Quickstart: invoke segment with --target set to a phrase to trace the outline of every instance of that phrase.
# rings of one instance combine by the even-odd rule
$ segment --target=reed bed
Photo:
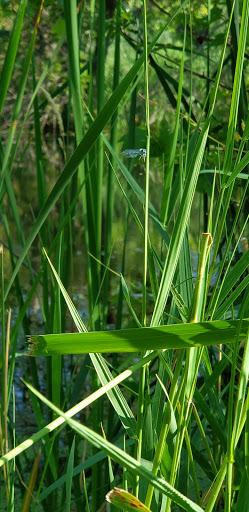
[[[1,138],[0,150],[1,266],[1,456],[0,511],[131,511],[248,512],[249,492],[248,393],[249,347],[248,154],[249,125],[247,91],[248,24],[249,4],[247,0],[219,2],[128,2],[111,4],[106,1],[42,3],[22,1],[2,11],[4,23],[0,86]],[[86,307],[83,312],[77,305],[84,293]]]

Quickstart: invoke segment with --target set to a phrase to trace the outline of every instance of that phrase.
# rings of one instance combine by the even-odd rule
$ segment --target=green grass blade
[[[160,351],[154,351],[121,373],[110,382],[93,393],[75,406],[68,410],[66,414],[71,417],[80,412],[83,408],[87,407],[106,393],[113,388],[131,376],[135,372],[143,366],[159,356]],[[26,450],[39,440],[42,439],[51,432],[65,423],[64,418],[60,417],[53,421],[45,427],[21,443],[13,449],[1,457],[0,458],[0,467],[1,467]]]
[[[237,331],[239,324],[239,320],[227,321],[222,321],[218,321],[186,324],[177,324],[151,328],[129,329],[123,329],[116,331],[62,334],[54,334],[31,336],[29,342],[29,350],[28,354],[34,356],[41,356],[61,354],[100,352],[133,352],[160,349],[175,349],[206,346],[210,346],[220,344],[233,343],[236,341]],[[240,340],[246,335],[249,320],[244,318],[239,335]]]
[[[166,225],[168,220],[168,212],[171,194],[172,185],[174,170],[174,166],[176,154],[177,143],[179,127],[180,113],[182,98],[183,77],[184,71],[185,46],[186,42],[186,16],[185,18],[185,25],[183,46],[179,79],[177,99],[177,103],[175,125],[173,131],[173,139],[170,151],[168,166],[167,171],[164,178],[163,193],[161,207],[160,217],[163,224]]]
[[[1,114],[5,99],[8,89],[15,60],[19,42],[24,15],[26,6],[26,0],[21,0],[17,14],[15,20],[10,39],[9,44],[4,63],[2,70],[0,82],[0,114]]]
[[[34,50],[35,42],[41,15],[42,6],[41,4],[40,10],[37,16],[32,36],[27,54],[25,60],[18,93],[12,117],[11,125],[5,150],[3,162],[2,167],[2,171],[0,179],[0,197],[4,185],[4,181],[5,175],[8,171],[8,162],[16,130],[17,122],[21,111],[27,79],[32,56]]]
[[[71,498],[72,488],[73,476],[74,462],[75,442],[75,436],[73,439],[67,466],[66,481],[66,511],[69,512],[71,511]]]

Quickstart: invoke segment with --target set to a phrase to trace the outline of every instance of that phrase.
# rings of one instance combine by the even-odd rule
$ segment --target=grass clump
[[[1,469],[0,510],[88,510],[141,510],[155,512],[184,511],[247,511],[248,491],[248,274],[249,262],[248,241],[247,144],[249,129],[247,101],[247,35],[249,2],[208,2],[206,7],[186,1],[172,3],[167,7],[154,2],[137,7],[134,2],[116,3],[115,9],[104,2],[78,3],[65,0],[64,6],[41,3],[37,12],[32,2],[21,1],[16,14],[4,12],[6,31],[2,54],[4,61],[0,82],[0,109],[2,117],[0,157],[1,259],[1,320],[2,340],[1,363]],[[40,311],[40,325],[31,322],[34,310]],[[87,306],[81,311],[78,303],[83,296]]]

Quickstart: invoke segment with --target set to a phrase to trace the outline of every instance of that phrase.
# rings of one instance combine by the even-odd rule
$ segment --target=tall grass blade
[[[13,69],[17,51],[25,12],[26,4],[26,0],[21,0],[20,2],[18,11],[15,20],[11,35],[9,42],[8,48],[2,70],[0,82],[0,115],[4,104],[10,81]]]

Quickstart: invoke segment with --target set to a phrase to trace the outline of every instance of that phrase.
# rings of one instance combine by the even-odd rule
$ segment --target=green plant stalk
[[[86,508],[86,512],[90,512],[88,497],[87,492],[86,480],[85,475],[85,471],[83,471],[83,480],[84,490],[85,496]]]
[[[204,349],[191,349],[187,351],[187,359],[182,380],[182,391],[178,405],[179,413],[178,426],[171,469],[170,480],[171,485],[174,485],[177,476],[184,437],[191,415],[191,403],[196,383],[199,365],[201,360],[202,350]],[[171,500],[167,498],[165,512],[169,512],[171,504]]]
[[[214,216],[213,226],[212,233],[213,239],[215,239],[215,243],[212,255],[212,259],[209,272],[208,287],[209,288],[216,261],[217,256],[220,244],[220,242],[224,226],[227,213],[230,203],[234,185],[234,182],[226,192],[225,199],[225,205],[224,202],[224,189],[221,189],[218,200]],[[220,213],[222,208],[222,214]],[[216,232],[217,229],[217,234]]]
[[[146,161],[145,184],[145,194],[144,217],[144,251],[143,274],[143,289],[142,312],[142,319],[141,323],[145,328],[146,324],[146,289],[148,266],[148,219],[149,197],[149,181],[150,171],[149,167],[150,159],[150,122],[149,99],[149,87],[148,64],[148,49],[147,26],[146,0],[143,0],[143,10],[144,32],[144,63],[145,85],[145,97],[146,119],[147,140],[146,147]]]
[[[71,491],[73,480],[74,457],[75,447],[75,437],[74,435],[73,442],[71,448],[67,466],[66,490],[66,511],[69,512],[71,511]]]
[[[69,64],[70,71],[69,75],[72,92],[74,118],[77,147],[79,147],[84,131],[84,124],[83,105],[81,93],[79,57],[78,23],[77,22],[77,5],[76,0],[65,0],[64,5],[65,17],[67,37]],[[82,157],[80,158],[74,169],[72,176],[79,168],[80,182],[85,184],[82,189],[82,203],[84,218],[84,228],[87,259],[88,293],[89,308],[90,314],[92,313],[94,300],[93,295],[93,287],[94,280],[92,276],[92,269],[89,255],[90,245],[89,216],[87,196],[86,178],[85,165]],[[70,166],[71,157],[67,163],[64,171],[68,166],[68,170],[70,169],[71,165]]]
[[[214,508],[216,500],[218,496],[226,475],[227,469],[227,456],[225,455],[224,459],[218,473],[215,478],[213,483],[211,485],[208,492],[206,494],[210,496],[207,505],[205,509],[205,512],[212,512]]]
[[[172,407],[169,402],[168,402],[163,415],[162,425],[161,427],[160,434],[155,454],[153,461],[152,471],[156,476],[158,471],[161,461],[168,431],[169,430],[170,416],[170,412],[169,407]],[[151,483],[148,487],[146,496],[145,505],[149,508],[151,505],[154,489],[154,487]]]
[[[94,25],[95,0],[90,0],[90,22],[89,26],[90,34],[89,55],[88,53],[89,69],[89,85],[88,104],[89,108],[92,114],[93,114],[93,59],[94,55],[93,44],[93,37],[92,37]]]
[[[40,115],[37,96],[34,96],[34,117],[35,139],[36,170],[37,185],[38,199],[38,205],[40,211],[47,198],[46,184],[44,170],[43,165],[42,142],[40,120]],[[48,220],[47,227],[42,226],[40,234],[42,244],[47,246],[49,243],[49,236],[48,238],[49,230],[49,217]],[[32,60],[33,82],[33,87],[35,90],[36,84],[35,69],[34,54]]]
[[[0,257],[1,279],[1,296],[0,300],[1,306],[1,329],[2,333],[1,352],[1,366],[2,370],[1,381],[1,387],[3,396],[5,396],[5,387],[6,377],[5,372],[6,350],[6,334],[5,323],[4,290],[4,255],[3,257],[4,249],[2,243],[0,246]],[[2,439],[1,441],[2,445],[1,446],[1,450],[3,450],[5,445],[6,438],[5,425],[5,418],[6,412],[3,406],[3,401],[0,407],[1,411],[1,435]]]
[[[40,20],[41,13],[43,5],[43,1],[42,3],[35,24],[32,36],[27,54],[25,59],[21,81],[15,105],[8,137],[3,159],[1,176],[0,179],[0,198],[4,184],[5,176],[8,171],[8,162],[10,155],[10,153],[14,139],[17,123],[21,111],[24,94],[25,89],[30,65],[35,43],[38,27]]]
[[[235,447],[239,438],[238,433],[243,411],[243,407],[246,400],[246,395],[248,387],[249,367],[249,331],[248,331],[245,344],[242,365],[240,373],[239,385],[236,400],[236,405],[234,419],[232,417],[232,411],[234,403],[235,387],[235,365],[236,357],[233,358],[233,362],[231,384],[229,396],[229,402],[231,414],[229,416],[228,428],[230,427],[228,431],[228,447],[227,445],[228,459],[226,487],[226,493],[225,512],[230,512],[231,510],[233,486],[233,469],[235,457]],[[238,351],[238,344],[237,342],[235,354],[237,357]],[[229,436],[232,427],[232,434]]]
[[[145,375],[146,367],[144,366],[140,368],[139,383],[139,392],[138,396],[137,417],[137,438],[135,443],[134,458],[140,463],[142,448],[143,428],[144,406],[144,402],[145,380]],[[139,490],[139,475],[135,474],[133,494],[138,498]],[[144,353],[142,351],[142,358]]]
[[[35,72],[35,57],[33,53],[32,60],[33,84],[34,93],[33,91],[33,102],[34,108],[33,112],[34,120],[35,142],[36,166],[36,174],[38,198],[38,211],[40,211],[47,198],[47,194],[45,176],[43,162],[42,142],[40,118],[40,114],[37,95],[35,92],[37,86]],[[42,287],[43,291],[42,295],[43,299],[43,307],[41,308],[44,312],[44,318],[46,325],[46,330],[49,332],[52,326],[48,324],[51,317],[49,305],[49,286],[47,270],[45,267],[42,277]],[[49,247],[51,239],[50,234],[51,225],[49,216],[39,232],[40,246]],[[25,246],[25,242],[23,239],[22,245]],[[31,107],[31,101],[28,107]],[[24,128],[24,122],[21,130]],[[28,330],[26,334],[30,334]]]
[[[235,447],[237,446],[241,432],[242,425],[244,424],[245,410],[247,387],[249,372],[249,366],[248,362],[249,356],[249,334],[248,334],[245,342],[244,351],[241,369],[239,381],[239,386],[237,394],[236,406],[235,413],[233,428],[232,439],[231,445]]]
[[[190,98],[192,97],[193,91],[193,45],[192,20],[192,16],[191,9],[189,9],[189,16],[190,38],[190,60],[191,64],[190,73]],[[189,146],[191,127],[192,104],[190,100],[189,104],[188,119],[187,133],[186,150],[185,164],[184,171],[184,179],[185,179],[187,171],[189,152]]]
[[[148,66],[148,52],[147,27],[146,0],[143,0],[143,12],[144,46],[144,68],[145,90],[146,127],[147,131],[146,156],[145,190],[144,221],[144,241],[143,264],[142,305],[142,319],[141,323],[145,328],[146,324],[146,292],[148,256],[148,217],[149,195],[149,166],[150,144],[150,129],[149,106],[149,89]],[[144,406],[146,366],[143,366],[140,371],[139,384],[138,406],[137,415],[137,439],[135,445],[135,457],[140,462],[142,449]],[[138,499],[139,489],[139,476],[135,475],[135,483],[134,494]]]
[[[152,471],[156,476],[158,471],[162,458],[169,426],[169,411],[167,406],[163,415],[161,430],[156,448],[155,454],[153,463]],[[178,383],[182,368],[182,365],[185,351],[181,349],[178,353],[177,361],[174,373],[172,379],[168,401],[169,406],[174,412],[177,405],[180,390],[180,386],[178,389]],[[154,485],[150,484],[147,491],[145,505],[150,507],[153,495],[154,489]]]
[[[1,114],[4,103],[8,89],[13,69],[19,42],[24,15],[25,14],[26,2],[28,0],[21,0],[19,4],[19,8],[16,16],[14,24],[9,42],[8,48],[2,70],[0,84],[0,114]]]
[[[190,466],[192,471],[192,475],[195,491],[197,502],[199,506],[201,506],[200,491],[198,480],[195,467],[193,455],[191,447],[190,438],[187,429],[185,429],[185,436],[184,434],[186,446],[189,460],[190,460]],[[185,475],[189,476],[189,471],[187,471]],[[188,483],[189,482],[189,478],[188,477],[187,482]]]
[[[61,387],[62,383],[61,380],[62,360],[62,356],[53,356],[51,361],[52,365],[51,366],[52,374],[51,372],[52,386],[52,401],[56,404],[60,404],[59,407],[61,407]],[[53,333],[61,333],[61,294],[59,286],[55,283],[54,287],[53,285],[55,296],[55,303],[53,323]],[[57,262],[58,274],[61,275],[62,257],[62,249],[63,239],[61,235],[57,251]]]
[[[201,349],[191,349],[187,351],[187,357],[184,374],[182,380],[184,384],[182,387],[183,394],[182,392],[179,402],[179,415],[178,428],[171,471],[170,482],[174,485],[178,467],[180,461],[180,457],[184,436],[187,431],[186,429],[190,416],[190,406],[195,389],[199,365],[200,364],[203,348]],[[203,311],[203,307],[199,308],[199,301],[203,306],[203,299],[205,284],[203,276],[205,275],[206,269],[207,258],[210,247],[210,238],[208,234],[204,239],[203,244],[202,253],[198,268],[199,279],[197,279],[196,288],[195,288],[189,315],[194,324],[199,320],[199,316],[201,316]],[[170,501],[168,498],[165,511],[168,512],[170,507]],[[187,404],[185,407],[185,400],[187,400]]]
[[[160,219],[165,226],[168,222],[168,212],[171,194],[172,184],[174,169],[174,165],[176,154],[177,143],[179,127],[180,112],[182,99],[183,76],[184,72],[185,44],[186,46],[186,15],[185,20],[184,37],[183,46],[180,69],[178,90],[177,99],[176,117],[175,124],[173,132],[174,132],[173,140],[170,152],[169,159],[168,167],[165,174],[164,178],[163,193],[161,205]]]
[[[101,261],[102,213],[102,189],[103,177],[104,155],[102,138],[100,136],[96,142],[96,156],[94,149],[89,153],[90,167],[92,164],[92,171],[89,176],[88,203],[89,229],[89,251],[95,256],[97,260]],[[105,2],[99,2],[98,7],[98,25],[97,48],[97,109],[98,113],[102,110],[104,103],[105,77],[105,53],[106,49],[105,34],[105,28],[106,24],[105,17]],[[90,261],[92,275],[91,279],[92,307],[90,311],[91,327],[97,330],[101,328],[101,311],[99,299],[100,294],[101,272],[101,268],[99,264],[95,259],[91,258]],[[92,508],[98,508],[95,502]],[[96,471],[96,467],[94,467],[94,472]],[[97,163],[95,166],[95,158]]]
[[[191,306],[190,306],[188,322],[192,323],[196,323],[203,320],[205,308],[206,296],[206,290],[207,280],[206,278],[207,274],[210,251],[212,246],[212,238],[210,233],[203,233],[202,235],[201,252],[198,266],[198,270],[197,279],[192,300]]]
[[[108,182],[107,187],[106,210],[106,222],[105,239],[104,262],[105,266],[109,266],[110,254],[111,254],[112,234],[113,213],[114,207],[114,194],[115,176],[113,169],[115,162],[112,156],[108,168]],[[120,38],[121,16],[121,0],[118,0],[116,4],[115,33],[115,52],[114,59],[113,82],[113,92],[119,84],[120,74]],[[108,295],[110,274],[108,270],[107,270],[104,283],[103,302],[103,330],[105,330],[106,326],[108,310]],[[115,151],[116,151],[118,136],[118,108],[114,113],[111,120],[111,127],[110,142]]]
[[[196,407],[194,403],[192,403],[192,408],[197,425],[201,435],[208,457],[210,461],[211,466],[214,473],[215,475],[217,472],[217,468],[211,451],[209,445],[207,441],[207,438],[205,433],[198,413]]]
[[[118,297],[117,308],[116,329],[120,329],[122,324],[123,300],[123,296],[124,294],[122,284],[122,276],[120,280],[120,281]],[[126,253],[126,245],[128,233],[128,213],[126,208],[125,219],[125,225],[124,229],[123,246],[122,254],[121,267],[121,276],[123,275],[125,271]]]
[[[231,173],[227,174],[227,178],[226,182],[222,185],[222,187],[226,188],[230,186],[230,185],[238,175],[244,168],[244,164],[245,162],[247,166],[248,157],[248,153],[242,158],[243,151],[248,139],[249,133],[249,117],[247,117],[247,118],[242,138],[237,155],[235,163],[234,169]],[[247,180],[247,175],[246,178]]]
[[[129,112],[129,125],[128,142],[128,146],[132,148],[135,144],[135,121],[136,113],[137,91],[137,86],[142,75],[142,69],[136,78],[134,78],[130,93],[131,93],[131,96]],[[127,207],[124,215],[125,221],[125,226],[123,240],[123,246],[122,259],[121,272],[122,276],[125,275],[126,259],[126,246],[128,234],[129,220],[129,211]],[[121,328],[122,324],[123,307],[124,291],[122,284],[122,280],[121,278],[119,290],[117,314],[116,329]],[[118,161],[111,147],[108,148],[111,154],[115,161]],[[132,163],[129,163],[129,169],[128,174],[131,176]],[[138,53],[136,50],[135,63],[138,58]],[[128,197],[129,192],[129,188],[127,186],[127,192],[126,196]],[[135,320],[138,324],[136,317]],[[118,163],[120,168],[119,161]]]
[[[96,176],[94,170],[90,178],[94,180],[93,195],[93,199],[95,207],[95,218],[96,240],[96,258],[101,259],[101,241],[102,219],[102,197],[104,154],[102,137],[99,137],[97,144],[97,163]],[[105,48],[106,43],[105,39],[106,19],[106,10],[105,1],[99,3],[98,37],[97,74],[97,105],[98,113],[101,111],[104,105],[105,77]],[[98,288],[100,285],[100,266],[95,260],[93,264],[97,265],[96,273],[98,277]],[[100,323],[100,318],[96,326],[97,330]]]

